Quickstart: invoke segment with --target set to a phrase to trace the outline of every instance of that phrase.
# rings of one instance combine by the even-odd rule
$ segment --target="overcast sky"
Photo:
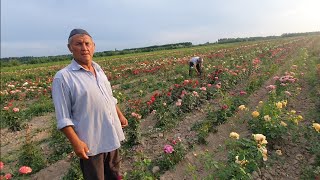
[[[74,28],[82,28],[87,30],[95,40],[97,52],[110,50],[142,47],[182,42],[191,42],[195,44],[216,41],[220,38],[280,35],[284,33],[320,31],[320,0],[314,0],[197,0],[1,0],[1,57],[42,56],[69,54],[66,44],[69,33]]]

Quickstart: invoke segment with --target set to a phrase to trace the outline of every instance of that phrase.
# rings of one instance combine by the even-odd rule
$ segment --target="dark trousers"
[[[189,62],[189,76],[191,76],[192,78],[192,74],[194,63],[193,62]],[[196,64],[196,68],[200,75],[201,77],[202,73],[202,72],[199,64]]]
[[[89,160],[80,159],[80,166],[85,180],[118,180],[120,176],[120,158],[119,151],[118,149],[111,152],[105,153],[101,153],[97,155],[93,156],[89,156]]]

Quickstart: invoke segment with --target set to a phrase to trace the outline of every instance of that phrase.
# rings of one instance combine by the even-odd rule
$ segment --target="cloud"
[[[73,28],[84,28],[92,35],[97,43],[97,51],[150,46],[157,44],[175,43],[185,41],[190,41],[194,44],[215,41],[219,38],[277,35],[287,32],[303,32],[319,30],[318,18],[320,17],[320,1],[316,0],[270,0],[266,1],[244,0],[213,1],[209,0],[134,0],[92,0],[64,1],[48,1],[30,0],[26,1],[16,0],[2,0],[1,5],[1,57],[30,55],[41,56],[63,54],[67,52],[65,48],[66,39]]]

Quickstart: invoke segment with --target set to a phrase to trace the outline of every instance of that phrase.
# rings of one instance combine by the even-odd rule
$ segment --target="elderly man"
[[[70,141],[75,153],[80,159],[80,166],[85,179],[95,179],[99,180],[108,179],[118,179],[120,175],[119,165],[120,161],[119,153],[120,143],[125,138],[122,128],[128,125],[128,121],[117,106],[117,101],[113,96],[110,83],[100,66],[92,60],[95,48],[95,44],[88,32],[82,29],[73,29],[70,33],[68,41],[68,48],[73,55],[73,59],[69,65],[57,72],[53,80],[52,91],[53,100],[55,107],[56,116],[58,129],[62,131]]]

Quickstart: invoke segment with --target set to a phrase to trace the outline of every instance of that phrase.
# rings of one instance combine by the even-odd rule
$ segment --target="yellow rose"
[[[287,100],[283,100],[285,101],[281,101],[283,106],[286,107],[287,105]]]
[[[235,160],[236,158],[235,163],[242,165],[246,165],[249,161],[244,159],[243,160],[239,160],[239,156],[237,156],[236,155]]]
[[[266,147],[262,147],[258,150],[260,150],[262,154],[267,154],[267,148]]]
[[[276,105],[277,108],[282,109],[283,104],[281,103],[283,102],[277,102]]]
[[[236,156],[235,159],[236,159],[235,162],[236,163],[240,164],[239,157],[240,156]]]
[[[239,139],[239,134],[235,132],[231,132],[229,136],[230,137],[234,139]]]
[[[255,140],[257,141],[261,141],[267,138],[262,134],[253,134]]]
[[[241,105],[237,108],[242,111],[246,109],[245,105]]]
[[[253,134],[253,136],[255,140],[258,144],[263,145],[268,143],[266,139],[266,138],[267,137],[262,134]]]
[[[297,112],[294,110],[289,111],[293,114],[295,114]]]
[[[299,121],[303,120],[303,117],[300,115],[297,116],[297,117]]]
[[[264,162],[265,160],[266,162],[268,158],[267,155],[267,151],[266,147],[261,147],[260,149],[259,147],[259,150],[262,154]]]
[[[282,120],[280,124],[281,125],[285,127],[288,125],[284,122]]]
[[[276,154],[280,156],[282,155],[282,151],[280,150],[276,150]]]
[[[253,111],[252,114],[253,117],[255,118],[259,116],[260,115],[258,111]]]
[[[263,161],[267,161],[268,157],[267,158],[267,154],[262,154],[263,158]]]
[[[318,123],[313,123],[313,128],[318,132],[320,132],[320,124]]]
[[[265,115],[264,118],[264,120],[269,122],[270,120],[271,122],[271,117],[269,115]]]
[[[268,143],[266,139],[263,140],[263,142],[262,140],[260,144],[263,145]]]

